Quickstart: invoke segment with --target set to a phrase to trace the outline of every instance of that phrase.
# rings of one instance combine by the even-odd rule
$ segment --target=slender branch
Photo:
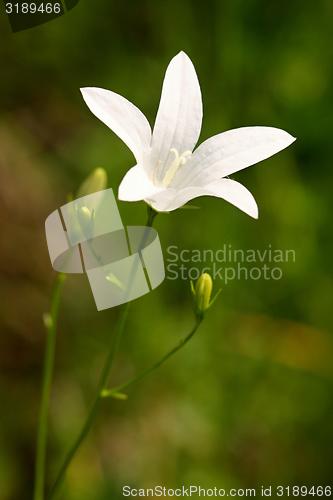
[[[45,466],[48,426],[48,412],[50,399],[51,387],[53,375],[56,340],[57,324],[60,302],[62,288],[65,278],[65,274],[58,274],[55,280],[52,291],[50,312],[44,315],[44,322],[47,336],[43,369],[42,384],[42,391],[37,434],[35,474],[34,491],[34,500],[44,500],[45,478]]]
[[[95,397],[89,411],[85,421],[76,439],[66,455],[64,461],[61,466],[57,476],[48,496],[48,500],[52,500],[58,492],[61,485],[65,477],[68,468],[81,445],[91,428],[97,415],[102,397],[101,396],[105,391],[108,385],[109,378],[114,359],[117,352],[124,329],[130,305],[128,301],[124,306],[121,315],[115,334],[112,339],[107,357],[99,381]],[[151,227],[157,214],[151,207],[148,207],[147,227]],[[145,232],[140,246],[143,247],[148,236],[148,232]]]
[[[157,362],[150,367],[144,370],[140,373],[128,381],[115,387],[103,392],[104,397],[113,397],[120,393],[132,385],[138,382],[149,374],[154,371],[167,361],[168,359],[176,353],[183,347],[184,347],[197,331],[202,321],[203,317],[198,317],[195,324],[187,336],[186,336],[173,348],[168,352]]]

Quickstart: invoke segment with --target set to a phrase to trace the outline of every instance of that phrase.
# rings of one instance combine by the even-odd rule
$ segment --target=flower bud
[[[53,319],[50,313],[44,313],[42,317],[43,318],[43,322],[46,329],[49,330],[53,327]]]
[[[94,210],[90,210],[87,206],[81,206],[83,207],[78,207],[76,211],[77,215],[77,222],[79,223],[74,226],[77,233],[77,237],[81,238],[82,236],[86,239],[90,237],[93,231],[94,219],[94,214],[95,214]]]
[[[95,192],[100,191],[105,189],[107,185],[107,175],[106,171],[102,168],[95,168],[91,173],[82,183],[79,188],[77,193],[77,197],[81,197]]]
[[[114,390],[107,389],[103,389],[100,394],[100,397],[103,398],[109,398],[109,397],[120,400],[126,400],[128,399],[128,395]]]
[[[196,306],[198,313],[202,314],[209,308],[213,286],[213,282],[211,276],[207,273],[203,273],[199,278],[196,283],[195,288],[195,296]]]
[[[79,208],[79,211],[81,215],[81,217],[87,220],[91,220],[92,216],[92,214],[89,208],[85,206],[83,206]]]
[[[87,227],[87,225],[91,223],[93,219],[93,212],[86,206],[81,206],[83,207],[79,207],[77,211],[78,217],[80,223],[81,228],[82,226]]]

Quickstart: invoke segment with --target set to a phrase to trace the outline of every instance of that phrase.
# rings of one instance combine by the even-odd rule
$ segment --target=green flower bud
[[[82,218],[88,221],[90,221],[92,217],[92,213],[88,207],[84,206],[83,206],[79,208],[79,212],[80,212]]]
[[[87,228],[90,228],[94,218],[94,211],[92,211],[86,206],[82,206],[77,209],[78,220],[80,225],[81,230],[87,230]]]
[[[199,313],[203,313],[209,308],[210,302],[213,286],[213,282],[211,276],[207,273],[203,273],[199,278],[196,283],[195,288],[195,296],[197,309]]]
[[[109,397],[120,400],[126,400],[128,399],[128,395],[120,392],[108,389],[103,389],[100,394],[100,397],[103,398],[109,398]]]
[[[53,327],[53,319],[50,313],[44,313],[43,316],[43,322],[46,329],[49,330]]]
[[[221,290],[218,291],[213,299],[211,299],[212,292],[213,288],[213,282],[211,276],[207,273],[203,273],[197,281],[195,285],[191,281],[191,288],[195,303],[195,312],[198,317],[203,317],[204,313],[208,310],[216,299],[219,294]]]
[[[107,175],[106,171],[102,168],[95,168],[91,173],[82,183],[79,188],[77,193],[77,197],[81,197],[95,192],[100,191],[105,189],[107,185]]]

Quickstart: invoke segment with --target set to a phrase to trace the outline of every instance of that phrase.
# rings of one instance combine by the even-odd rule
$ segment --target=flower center
[[[180,156],[178,150],[174,148],[171,148],[170,151],[174,154],[175,158],[174,159],[169,166],[162,181],[162,185],[166,187],[169,186],[179,168],[186,163],[191,156],[192,155],[191,151],[188,150],[184,151]]]

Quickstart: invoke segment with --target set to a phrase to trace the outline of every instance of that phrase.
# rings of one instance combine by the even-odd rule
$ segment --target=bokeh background
[[[153,124],[165,68],[177,51],[185,50],[194,61],[201,83],[204,105],[204,118],[201,140],[221,131],[245,125],[279,126],[299,138],[292,147],[259,165],[233,175],[255,193],[261,216],[256,222],[221,199],[196,199],[197,210],[182,210],[157,217],[156,224],[164,250],[169,244],[184,248],[221,248],[225,243],[237,248],[268,248],[295,249],[297,261],[283,264],[283,278],[278,281],[235,280],[223,288],[221,296],[190,344],[153,375],[130,390],[128,401],[106,401],[94,428],[70,468],[64,493],[65,500],[120,499],[122,486],[145,487],[161,484],[172,487],[190,483],[208,487],[256,487],[273,484],[326,485],[332,481],[332,341],[332,133],[333,127],[332,46],[333,3],[329,0],[268,2],[263,0],[153,1],[82,0],[72,11],[55,21],[12,35],[5,15],[0,16],[1,37],[0,194],[1,239],[0,434],[0,499],[5,500],[31,499],[34,464],[34,450],[45,334],[41,317],[48,308],[54,273],[50,266],[44,234],[44,220],[49,213],[62,204],[92,169],[100,165],[108,171],[109,185],[116,190],[121,179],[134,160],[126,146],[88,111],[79,93],[81,86],[98,86],[113,89],[139,106]],[[85,277],[77,276],[67,279],[60,312],[55,374],[51,406],[47,477],[50,483],[88,408],[120,308],[97,312]],[[113,374],[114,384],[122,381],[160,358],[194,323],[188,281],[167,280],[156,291],[132,303],[130,316]],[[142,224],[147,213],[144,203],[118,203],[126,224]]]

